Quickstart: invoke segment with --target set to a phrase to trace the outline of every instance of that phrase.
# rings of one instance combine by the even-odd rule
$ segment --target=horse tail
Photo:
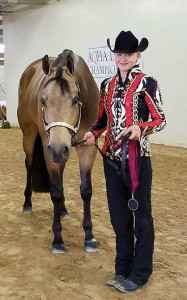
[[[36,138],[34,149],[33,160],[32,179],[32,190],[36,192],[42,192],[46,193],[50,191],[50,180],[46,165],[46,164],[43,151],[42,141],[40,135],[38,134]]]

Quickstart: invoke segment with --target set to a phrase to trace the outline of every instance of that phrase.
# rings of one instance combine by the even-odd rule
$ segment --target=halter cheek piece
[[[82,102],[80,101],[78,101],[79,109],[79,114],[77,122],[75,126],[75,127],[65,122],[53,122],[49,124],[46,123],[44,112],[44,108],[42,107],[43,122],[45,130],[49,135],[49,131],[52,127],[56,127],[59,126],[64,127],[72,131],[73,134],[72,139],[72,143],[74,142],[77,137],[77,133],[80,125],[81,117],[81,112]],[[80,97],[80,89],[78,84],[76,82],[76,84],[78,88],[78,93]]]

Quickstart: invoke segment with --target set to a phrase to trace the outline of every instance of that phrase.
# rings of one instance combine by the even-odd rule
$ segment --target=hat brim
[[[139,44],[137,48],[136,52],[142,52],[147,49],[147,48],[149,44],[148,40],[146,38],[142,38],[142,39]]]
[[[124,49],[113,49],[113,51],[110,44],[110,40],[109,37],[107,40],[107,44],[110,50],[114,53],[129,53],[142,52],[147,49],[147,48],[149,44],[148,40],[146,38],[142,38],[142,39],[139,44],[137,48],[132,52],[132,50]]]

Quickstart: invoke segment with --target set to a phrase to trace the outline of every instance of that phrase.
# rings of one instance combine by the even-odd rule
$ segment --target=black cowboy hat
[[[109,37],[107,40],[107,44],[110,49],[113,53],[127,53],[142,52],[147,48],[149,43],[147,39],[143,37],[139,44],[137,37],[135,37],[131,31],[121,31],[117,37],[115,41],[115,46],[113,50],[111,48],[110,41]]]

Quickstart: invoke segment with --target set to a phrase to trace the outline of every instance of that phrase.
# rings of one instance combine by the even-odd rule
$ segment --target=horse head
[[[67,161],[71,150],[72,143],[76,137],[80,122],[81,116],[81,103],[79,86],[76,82],[76,77],[74,71],[74,62],[72,56],[73,52],[69,50],[64,50],[52,64],[46,54],[42,61],[43,70],[46,76],[42,90],[41,97],[44,127],[48,135],[49,143],[48,141],[47,151],[52,160],[56,163],[62,163]]]

